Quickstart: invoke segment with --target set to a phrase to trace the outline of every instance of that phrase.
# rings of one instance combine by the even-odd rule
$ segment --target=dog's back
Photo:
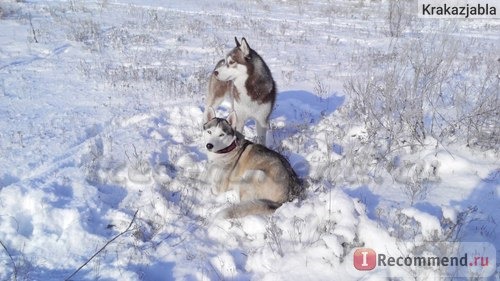
[[[239,183],[239,195],[241,203],[232,206],[224,211],[224,217],[233,218],[256,214],[269,214],[273,212],[284,203],[291,201],[300,196],[302,192],[302,183],[288,161],[280,154],[262,145],[252,143],[247,141],[247,145],[245,149],[241,154],[228,181],[233,182],[243,181]]]

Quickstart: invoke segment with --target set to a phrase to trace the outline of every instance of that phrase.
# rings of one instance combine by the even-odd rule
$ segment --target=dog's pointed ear
[[[210,106],[206,108],[204,114],[204,123],[205,123],[211,120],[216,117],[216,113],[213,107]]]
[[[238,47],[238,49],[241,45],[236,36],[235,36],[234,40],[235,38],[236,47]]]
[[[229,124],[230,124],[233,129],[236,129],[237,120],[237,116],[235,111],[232,111],[226,119]]]
[[[249,57],[250,53],[250,48],[245,38],[243,37],[241,41],[241,46],[239,47],[240,49],[243,53],[245,57]]]

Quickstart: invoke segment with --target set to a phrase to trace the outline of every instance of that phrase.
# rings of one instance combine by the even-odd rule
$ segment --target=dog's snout
[[[213,72],[215,76],[218,76],[219,72],[216,70]]]
[[[206,147],[209,151],[210,150],[214,147],[213,144],[209,143],[207,145],[206,143]]]

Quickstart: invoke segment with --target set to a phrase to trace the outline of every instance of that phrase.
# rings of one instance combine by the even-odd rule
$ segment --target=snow
[[[453,208],[446,206],[442,206],[442,208],[443,218],[446,219],[450,220],[452,223],[456,223],[457,221],[457,211]]]
[[[498,150],[467,146],[464,139],[445,145],[430,135],[420,149],[405,146],[384,170],[376,165],[384,156],[377,153],[386,143],[371,143],[366,125],[353,118],[344,86],[349,78],[366,72],[368,51],[382,54],[395,42],[387,33],[387,1],[272,1],[268,2],[119,0],[105,1],[3,1],[0,5],[0,265],[0,280],[65,280],[117,234],[127,231],[100,252],[71,280],[385,280],[389,277],[413,278],[417,273],[399,268],[380,268],[368,273],[353,269],[353,252],[360,246],[398,254],[402,242],[411,250],[430,240],[487,242],[494,246],[499,257],[500,186]],[[209,74],[218,60],[234,45],[234,36],[243,37],[267,62],[280,91],[271,118],[270,147],[285,155],[307,185],[305,199],[286,203],[270,216],[253,216],[232,220],[217,219],[216,213],[238,200],[234,191],[214,196],[208,183],[207,156],[201,138],[204,101]],[[449,35],[474,44],[481,54],[497,54],[499,23],[494,20],[454,21],[419,21],[420,31],[406,30],[401,42],[424,35],[443,25],[454,25]],[[456,80],[482,76],[483,67],[454,75]],[[459,55],[456,64],[469,64],[472,52]],[[244,130],[248,138],[255,138],[255,125],[249,122]],[[458,223],[462,230],[457,237],[445,237]],[[422,276],[439,276],[439,272],[426,269]],[[228,103],[216,113],[227,116]],[[414,195],[405,186],[420,187]]]
[[[414,208],[406,208],[401,211],[401,213],[407,216],[416,220],[420,225],[422,229],[422,233],[425,238],[430,238],[434,235],[442,235],[441,225],[439,221],[436,217],[426,213],[420,211]]]

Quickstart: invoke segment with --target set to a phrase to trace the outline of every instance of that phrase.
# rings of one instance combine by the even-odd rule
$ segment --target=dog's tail
[[[228,219],[231,218],[239,218],[250,215],[266,214],[270,214],[274,212],[278,208],[283,204],[272,201],[264,199],[256,199],[258,200],[247,201],[234,205],[223,210],[216,217]]]

